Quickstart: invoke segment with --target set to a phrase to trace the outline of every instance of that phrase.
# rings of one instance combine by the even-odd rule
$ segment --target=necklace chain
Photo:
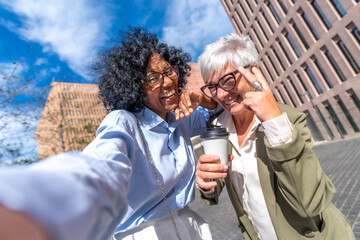
[[[148,158],[152,166],[155,177],[160,190],[166,207],[169,213],[174,229],[175,232],[178,239],[181,240],[180,234],[179,232],[175,221],[169,205],[162,185],[160,181],[159,177],[156,170],[156,167],[151,154],[146,140],[145,139],[142,129],[141,129],[138,121],[137,120],[137,125],[140,131],[140,133],[142,140],[143,140],[147,155]],[[135,240],[134,235],[133,233],[132,235],[132,239]]]

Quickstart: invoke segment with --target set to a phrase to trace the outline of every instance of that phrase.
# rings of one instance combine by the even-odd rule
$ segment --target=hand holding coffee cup
[[[198,162],[197,166],[196,177],[196,182],[201,189],[209,190],[217,185],[216,181],[214,179],[226,177],[226,172],[228,168],[227,164],[229,159],[228,150],[228,138],[229,134],[225,128],[208,128],[203,131],[202,136],[200,136],[202,140],[205,154],[201,155]]]
[[[202,140],[205,154],[214,155],[218,155],[220,158],[220,162],[224,164],[228,164],[228,143],[229,133],[226,128],[218,127],[214,127],[216,128],[206,128],[203,132],[200,137]]]

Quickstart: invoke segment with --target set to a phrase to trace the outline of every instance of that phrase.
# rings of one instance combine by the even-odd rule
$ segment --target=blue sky
[[[47,78],[55,77],[56,81],[67,81],[88,82],[88,66],[100,50],[110,47],[119,29],[123,29],[130,25],[144,27],[158,35],[161,40],[175,46],[181,47],[192,55],[192,62],[196,60],[205,45],[215,40],[220,36],[231,33],[233,28],[219,0],[174,0],[170,1],[160,0],[137,0],[133,1],[125,0],[116,1],[109,0],[99,5],[99,1],[83,0],[0,0],[0,61],[1,65],[25,58],[23,71],[32,67]]]
[[[233,28],[227,15],[219,0],[130,0],[109,0],[105,1],[85,0],[0,0],[0,73],[4,75],[11,72],[15,75],[28,77],[31,83],[26,95],[17,99],[21,102],[31,99],[32,94],[37,93],[39,87],[49,88],[51,80],[60,81],[90,83],[89,66],[94,59],[101,50],[111,47],[119,29],[126,29],[128,25],[144,27],[158,35],[161,40],[171,45],[182,48],[192,56],[192,62],[196,62],[205,45],[214,41],[219,37],[231,33]],[[32,128],[36,128],[37,122],[35,121]],[[34,134],[30,130],[29,139]],[[0,133],[0,138],[5,136]],[[24,110],[24,114],[30,114]],[[9,126],[9,132],[13,129]],[[31,141],[34,147],[34,140]]]

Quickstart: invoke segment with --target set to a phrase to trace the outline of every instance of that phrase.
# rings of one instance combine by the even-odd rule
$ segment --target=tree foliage
[[[38,76],[33,73],[32,69],[28,69],[27,74],[21,73],[20,69],[22,66],[24,59],[23,57],[20,61],[14,61],[11,66],[3,67],[5,66],[0,67],[0,161],[25,162],[32,162],[37,160],[36,154],[22,158],[23,151],[30,138],[34,139],[31,133],[34,129],[44,101],[44,96],[47,89],[35,86]],[[37,149],[33,149],[35,153]]]

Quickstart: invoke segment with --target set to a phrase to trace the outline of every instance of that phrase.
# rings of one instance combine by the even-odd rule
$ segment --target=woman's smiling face
[[[143,81],[143,86],[146,97],[145,103],[144,101],[145,106],[164,119],[166,119],[166,114],[170,111],[174,110],[178,105],[179,96],[178,89],[178,76],[170,78],[164,74],[171,70],[173,67],[158,54],[154,53],[151,57],[148,63],[146,70],[146,77],[148,77],[153,73],[161,73],[160,77],[163,77],[163,84],[156,88],[152,88]]]
[[[243,103],[244,98],[246,93],[253,90],[253,89],[249,82],[238,72],[235,76],[236,80],[236,84],[234,88],[228,91],[224,90],[219,87],[217,89],[217,96],[213,99],[221,105],[225,110],[229,111],[232,115],[236,115],[246,110],[246,108]],[[221,75],[215,74],[214,75],[209,83],[214,84],[218,82],[221,77],[236,70],[236,68],[228,65],[224,69]]]

